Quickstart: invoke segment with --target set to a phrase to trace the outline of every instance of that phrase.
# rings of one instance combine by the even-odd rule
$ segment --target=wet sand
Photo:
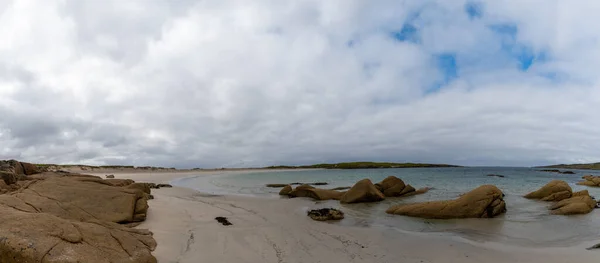
[[[598,262],[600,251],[589,251],[585,249],[594,243],[588,242],[569,247],[527,248],[492,242],[480,243],[470,241],[449,233],[420,233],[393,231],[388,229],[373,227],[347,226],[341,224],[317,222],[306,216],[306,209],[322,207],[317,203],[303,198],[289,199],[280,199],[234,196],[211,196],[187,188],[173,187],[152,190],[155,199],[151,200],[147,219],[139,228],[149,228],[153,233],[158,245],[154,253],[159,262],[195,263],[200,262],[340,262],[454,262],[459,263],[478,262],[539,262],[558,263],[575,262],[579,263]],[[161,183],[188,176],[224,174],[243,171],[195,171],[176,173],[114,173],[116,178],[129,178],[137,181]],[[225,227],[214,219],[220,216],[227,217],[233,225]],[[104,175],[103,171],[95,174]]]

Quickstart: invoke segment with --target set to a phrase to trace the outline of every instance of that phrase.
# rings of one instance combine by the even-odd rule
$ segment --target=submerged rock
[[[570,186],[564,181],[560,180],[553,180],[536,191],[530,193],[524,196],[525,198],[532,199],[540,199],[543,201],[559,201],[565,199],[570,198],[572,194],[572,190]]]
[[[375,202],[380,201],[385,199],[384,194],[379,191],[373,184],[370,179],[364,179],[358,182],[341,197],[340,201],[343,203],[350,203],[371,202]]]
[[[279,188],[284,187],[290,185],[288,184],[267,184],[266,187],[275,188]]]
[[[488,174],[487,176],[491,177],[495,177],[504,178],[505,176],[504,175],[496,174]]]
[[[495,186],[491,185],[483,185],[463,195],[456,200],[436,201],[420,203],[398,205],[390,207],[386,212],[392,214],[434,219],[467,218],[491,218],[506,212],[506,205],[503,199],[504,194]]]
[[[311,210],[306,214],[314,220],[318,221],[339,220],[343,219],[345,214],[341,211],[336,209],[330,208],[323,208],[321,209]]]
[[[556,169],[545,169],[541,170],[538,170],[544,172],[548,172],[564,174],[575,174],[575,172],[571,171],[563,171]]]
[[[268,184],[264,185],[267,187],[274,188],[279,188],[284,187],[288,185],[314,185],[318,186],[323,185],[328,185],[328,183],[326,182],[320,182],[308,183],[304,183],[294,182],[296,183],[284,184]]]
[[[341,192],[332,190],[323,189],[319,189],[309,185],[301,185],[292,190],[288,195],[291,197],[308,197],[317,200],[340,200],[344,193],[345,192]]]

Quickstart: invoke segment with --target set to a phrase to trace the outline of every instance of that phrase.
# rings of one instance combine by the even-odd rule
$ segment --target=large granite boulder
[[[68,263],[87,262],[110,263],[118,262],[129,263],[154,263],[158,261],[150,254],[156,245],[151,233],[146,230],[131,229],[118,224],[93,220],[86,222],[71,220],[55,216],[48,213],[41,213],[38,209],[23,203],[16,207],[0,204],[0,262],[55,262]]]
[[[61,176],[57,177],[49,177],[43,180],[30,181],[27,186],[7,195],[0,195],[0,204],[22,202],[39,211],[67,219],[75,219],[79,221],[98,220],[119,223],[126,223],[143,221],[146,217],[148,207],[146,194],[140,189],[120,187],[115,187],[101,179],[92,177],[68,176]]]
[[[385,198],[384,194],[379,191],[373,184],[370,179],[364,179],[358,182],[341,197],[340,201],[343,203],[351,203],[370,202],[374,202],[384,200]]]
[[[589,195],[585,195],[581,194],[558,202],[550,207],[551,212],[552,214],[561,215],[585,214],[590,213],[594,209],[596,205],[596,201],[592,199]]]
[[[311,198],[317,200],[339,200],[345,192],[342,192],[331,190],[315,188],[309,185],[301,185],[292,190],[287,196],[294,197],[306,197]]]
[[[15,184],[18,180],[18,176],[15,174],[11,172],[4,171],[0,171],[0,179],[5,183],[3,184],[10,185]]]
[[[532,199],[540,199],[543,201],[560,201],[571,197],[572,193],[572,189],[565,181],[559,180],[553,180],[536,191],[530,193],[524,196],[525,198]]]
[[[35,174],[40,172],[37,166],[33,164],[29,163],[21,162],[14,160],[4,160],[0,161],[0,171],[2,171],[15,174],[16,175],[30,175]]]
[[[375,187],[387,197],[392,196],[397,196],[403,191],[406,186],[406,185],[403,180],[394,176],[389,176],[383,180],[375,185]]]
[[[584,180],[577,183],[578,185],[582,185],[594,187],[600,187],[600,176],[587,175],[582,177]]]
[[[287,185],[285,186],[280,190],[279,195],[289,195],[293,190],[293,189],[291,185]]]
[[[461,196],[455,200],[437,201],[409,204],[396,205],[385,211],[390,214],[403,215],[414,217],[437,219],[464,218],[491,218],[506,212],[506,205],[503,199],[504,194],[495,186],[491,185],[483,185]]]
[[[374,185],[380,192],[384,194],[385,197],[403,197],[410,196],[427,192],[430,188],[423,188],[418,191],[413,187],[409,184],[407,184],[402,180],[394,176],[389,176],[380,182]]]

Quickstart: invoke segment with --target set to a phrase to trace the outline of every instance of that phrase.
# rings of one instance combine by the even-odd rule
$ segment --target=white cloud
[[[595,69],[600,56],[598,23],[590,23],[600,5],[587,1],[573,1],[566,5],[558,1],[484,1],[482,18],[470,19],[465,12],[464,1],[311,1],[102,1],[4,1],[0,7],[0,112],[0,158],[15,158],[37,162],[154,165],[189,167],[252,166],[354,160],[378,160],[500,165],[528,165],[558,162],[593,161],[600,159],[600,126],[595,124],[600,97]],[[519,71],[517,58],[503,49],[502,37],[490,30],[489,25],[516,25],[515,42],[548,57],[534,63],[528,71]],[[436,92],[430,90],[444,79],[434,56],[441,52],[456,54],[459,76]],[[415,16],[420,42],[401,42],[390,37]]]

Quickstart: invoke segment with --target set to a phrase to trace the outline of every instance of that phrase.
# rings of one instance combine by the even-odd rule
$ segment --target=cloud
[[[0,122],[0,159],[15,158],[34,162],[151,165],[183,167],[225,167],[363,160],[434,162],[474,165],[532,165],[550,163],[597,161],[600,157],[600,126],[595,125],[600,99],[599,81],[595,69],[600,57],[598,26],[589,23],[600,7],[593,2],[529,1],[418,1],[414,0],[340,1],[132,1],[21,1],[2,1],[0,8]]]

